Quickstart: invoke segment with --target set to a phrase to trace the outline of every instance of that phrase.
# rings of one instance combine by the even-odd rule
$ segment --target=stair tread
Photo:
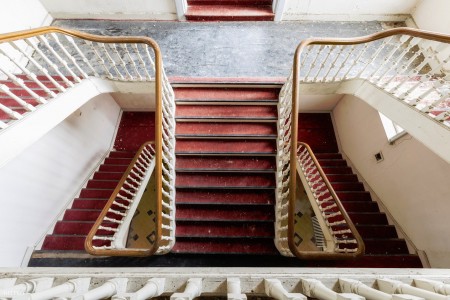
[[[200,119],[223,119],[230,118],[241,120],[251,119],[258,120],[258,119],[265,120],[269,119],[272,120],[277,120],[277,110],[275,106],[261,105],[253,105],[249,106],[241,105],[237,106],[221,105],[207,105],[177,105],[176,114],[177,119],[183,118]]]
[[[179,140],[176,144],[176,154],[224,154],[228,155],[239,154],[243,155],[274,154],[276,153],[276,148],[273,142],[274,141],[266,140],[216,140],[188,139],[190,140]]]
[[[232,100],[240,102],[245,101],[259,101],[263,100],[278,101],[279,88],[234,88],[206,87],[202,88],[198,87],[180,87],[174,89],[176,101],[194,100],[197,101],[212,101],[210,100],[218,101],[222,100],[227,101],[232,101]]]

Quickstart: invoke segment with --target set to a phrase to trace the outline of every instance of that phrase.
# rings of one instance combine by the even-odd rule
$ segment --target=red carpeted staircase
[[[350,261],[339,261],[320,264],[321,266],[358,267],[422,267],[419,257],[415,255],[410,255],[405,241],[399,238],[394,225],[389,225],[385,214],[380,211],[377,203],[372,200],[369,192],[365,191],[364,185],[358,179],[339,152],[335,136],[330,114],[307,114],[301,113],[299,119],[298,140],[308,143],[311,147],[347,212],[363,239],[366,247],[366,254],[361,258]]]
[[[186,19],[190,21],[273,21],[274,17],[272,9],[272,0],[188,0],[188,9],[186,15]]]
[[[273,242],[274,229],[273,225],[274,219],[275,158],[277,130],[276,125],[277,114],[276,105],[279,88],[187,88],[175,89],[177,102],[176,119],[177,123],[176,136],[176,204],[176,243],[172,252],[179,254],[186,253],[209,254],[249,254],[256,255],[265,254],[278,255]]]
[[[53,233],[46,236],[41,249],[44,250],[57,250],[84,251],[84,241],[87,235],[131,161],[141,144],[146,141],[154,139],[154,113],[130,112],[124,112],[119,127],[114,146],[115,150],[110,152],[108,156],[93,175],[86,185],[80,192],[79,196],[75,198],[70,208],[65,211],[62,219],[57,222],[54,228]]]

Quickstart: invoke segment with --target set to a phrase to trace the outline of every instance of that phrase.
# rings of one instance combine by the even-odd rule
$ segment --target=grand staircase
[[[194,0],[188,0],[188,9],[186,15],[186,19],[190,21],[273,21],[274,17],[272,10],[272,0]]]
[[[300,114],[298,139],[310,145],[351,218],[364,240],[367,253],[359,259],[340,261],[304,261],[280,256],[273,243],[274,233],[275,170],[277,103],[279,86],[225,85],[178,85],[175,89],[176,105],[176,244],[170,254],[145,258],[93,257],[86,254],[83,249],[83,240],[138,147],[145,141],[151,140],[154,129],[153,113],[124,112],[113,150],[55,227],[54,232],[46,236],[41,250],[35,251],[30,262],[30,266],[239,266],[286,266],[357,267],[422,267],[418,256],[409,254],[405,241],[399,238],[394,225],[389,225],[387,219],[339,152],[329,113]]]

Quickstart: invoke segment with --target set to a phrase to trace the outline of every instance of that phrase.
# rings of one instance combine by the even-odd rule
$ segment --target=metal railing
[[[247,270],[243,268],[217,271],[216,269],[198,268],[194,272],[189,268],[136,268],[132,269],[100,268],[95,269],[83,268],[30,268],[32,269],[5,270],[0,278],[0,299],[39,299],[43,300],[59,298],[96,300],[103,299],[123,300],[128,299],[148,299],[162,295],[172,300],[181,299],[192,300],[197,297],[220,297],[238,300],[245,300],[248,296],[254,298],[284,300],[315,299],[324,300],[346,299],[350,300],[361,299],[387,300],[394,299],[413,299],[444,300],[449,298],[450,294],[449,276],[447,270],[393,269],[340,269],[330,268],[326,269],[314,268],[267,268]]]
[[[295,248],[292,241],[294,233],[294,217],[290,208],[295,206],[297,179],[297,159],[298,114],[301,97],[299,92],[301,84],[316,83],[339,85],[357,80],[368,83],[392,96],[407,107],[420,113],[425,117],[442,126],[450,128],[450,36],[408,28],[396,28],[362,37],[343,39],[313,38],[302,41],[295,52],[292,72],[280,93],[278,108],[279,117],[278,124],[279,137],[277,147],[277,218],[275,243],[280,252],[285,255],[293,255]]]
[[[25,118],[27,112],[31,112],[67,90],[92,77],[115,81],[139,82],[154,82],[155,107],[155,163],[157,208],[156,215],[156,240],[152,249],[147,249],[144,255],[169,252],[175,240],[166,241],[167,237],[173,237],[175,228],[174,215],[175,206],[174,202],[175,192],[174,186],[175,178],[175,124],[174,120],[175,112],[174,94],[163,68],[161,52],[156,42],[149,37],[112,37],[95,35],[54,27],[44,27],[40,28],[0,35],[0,92],[0,112],[9,117],[0,121],[0,130],[8,130],[14,120]],[[165,205],[170,206],[170,211]]]

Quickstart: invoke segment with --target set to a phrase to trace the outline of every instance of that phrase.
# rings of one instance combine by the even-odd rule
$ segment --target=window
[[[387,117],[381,113],[379,113],[384,128],[389,142],[393,142],[397,139],[401,137],[406,134],[406,132],[403,128],[396,124],[391,120]]]

